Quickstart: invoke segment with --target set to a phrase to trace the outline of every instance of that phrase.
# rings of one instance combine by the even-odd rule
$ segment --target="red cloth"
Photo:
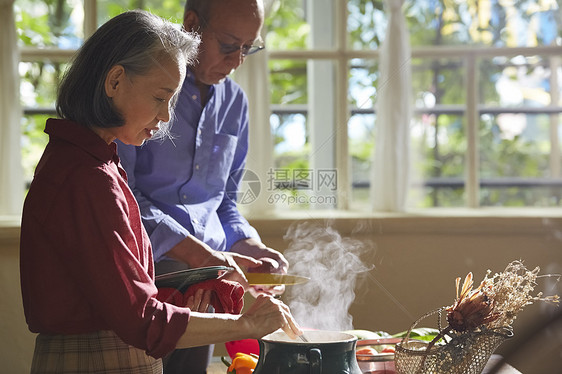
[[[187,305],[188,298],[195,295],[196,291],[200,289],[207,290],[213,290],[211,298],[211,304],[217,313],[222,313],[239,314],[243,307],[243,303],[244,288],[237,282],[220,279],[212,279],[195,284],[189,287],[184,294],[173,288],[159,288],[157,297],[160,301],[173,304],[177,306],[183,307]]]

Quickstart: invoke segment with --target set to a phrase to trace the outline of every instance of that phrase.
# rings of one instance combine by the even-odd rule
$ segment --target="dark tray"
[[[233,270],[233,267],[221,266],[212,266],[207,267],[183,270],[159,275],[155,277],[155,285],[159,288],[172,288],[177,289],[181,292],[185,292],[188,287],[197,283],[212,279],[216,279],[227,271]]]

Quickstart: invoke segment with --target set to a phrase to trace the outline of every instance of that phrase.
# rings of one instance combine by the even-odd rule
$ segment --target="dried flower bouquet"
[[[411,374],[415,373],[426,374],[448,373],[477,374],[481,373],[489,357],[504,340],[512,335],[512,325],[517,315],[524,307],[536,301],[559,303],[559,295],[545,296],[540,293],[533,295],[540,269],[537,267],[530,272],[521,261],[512,261],[503,272],[492,275],[490,270],[477,288],[473,289],[473,275],[469,272],[460,288],[461,277],[456,279],[457,296],[453,305],[438,309],[425,315],[413,324],[410,331],[423,319],[434,314],[439,313],[438,323],[439,333],[430,343],[419,342],[409,339],[409,333],[396,347],[395,361],[398,373]],[[441,314],[446,311],[447,326],[441,329]]]

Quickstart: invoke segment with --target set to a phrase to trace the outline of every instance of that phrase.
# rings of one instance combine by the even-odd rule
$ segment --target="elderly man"
[[[193,65],[188,67],[187,75],[179,97],[171,127],[172,138],[148,143],[141,147],[132,147],[119,144],[119,155],[127,172],[129,183],[139,203],[144,223],[152,241],[157,274],[189,268],[219,265],[226,265],[236,268],[230,277],[248,288],[242,269],[282,273],[287,271],[288,263],[281,253],[262,244],[257,232],[238,211],[231,192],[238,191],[248,149],[248,105],[246,95],[239,86],[228,77],[250,55],[264,48],[259,34],[263,24],[264,10],[262,0],[187,0],[184,16],[184,29],[200,33],[201,41],[198,55]],[[178,372],[205,373],[208,362],[202,358],[212,355],[212,348],[207,352],[187,350],[176,351],[164,363],[165,374]]]

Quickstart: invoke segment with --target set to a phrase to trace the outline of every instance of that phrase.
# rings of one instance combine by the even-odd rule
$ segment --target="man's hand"
[[[289,263],[281,253],[269,247],[255,239],[250,238],[237,241],[231,248],[231,253],[234,252],[253,257],[260,260],[263,264],[256,266],[247,267],[247,272],[271,273],[286,274],[288,269]],[[259,294],[276,295],[280,295],[284,293],[285,289],[285,285],[280,285],[278,286],[269,287],[263,286],[252,286],[247,290],[256,298]]]
[[[249,272],[271,273],[286,274],[289,266],[289,263],[281,253],[269,247],[257,240],[252,238],[249,238],[238,241],[232,245],[230,252],[234,252],[260,260],[263,263],[259,266],[248,267]]]
[[[216,251],[203,242],[193,236],[189,236],[167,252],[168,256],[187,264],[192,268],[197,268],[211,266],[226,266],[234,268],[234,271],[229,272],[224,275],[224,279],[232,280],[238,282],[247,290],[249,285],[241,268],[253,268],[262,266],[263,262],[252,257],[236,253]]]

